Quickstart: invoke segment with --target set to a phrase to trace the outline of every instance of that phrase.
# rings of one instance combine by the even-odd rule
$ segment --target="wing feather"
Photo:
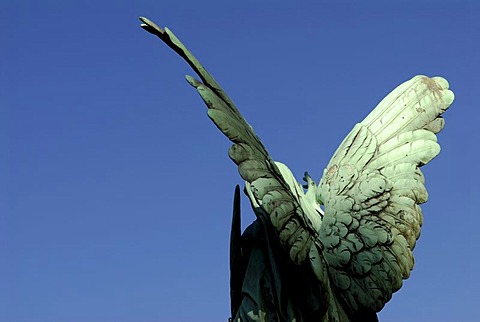
[[[246,189],[253,207],[259,208],[270,216],[270,221],[278,232],[282,243],[290,253],[291,259],[296,263],[303,263],[307,258],[312,244],[317,235],[321,220],[319,215],[321,210],[314,197],[315,184],[309,186],[310,193],[305,195],[302,188],[295,180],[289,169],[282,164],[274,162],[252,128],[242,116],[232,101],[220,86],[194,56],[168,28],[163,29],[142,16],[142,27],[157,36],[187,61],[200,78],[201,82],[190,76],[186,77],[189,84],[196,88],[208,108],[207,114],[220,131],[226,135],[233,143],[229,151],[230,158],[237,164],[240,175],[246,182]]]
[[[416,76],[398,87],[383,99],[377,107],[360,123],[355,126],[338,148],[325,170],[317,192],[318,198],[325,206],[325,213],[319,235],[331,279],[337,293],[352,310],[372,309],[378,312],[402,285],[402,279],[408,278],[414,263],[412,251],[419,236],[422,223],[422,213],[419,204],[426,202],[428,197],[420,167],[432,160],[440,151],[436,135],[444,126],[442,114],[453,101],[454,95],[448,88],[448,82],[439,77]]]

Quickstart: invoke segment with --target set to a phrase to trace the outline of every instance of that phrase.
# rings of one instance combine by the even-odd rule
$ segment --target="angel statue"
[[[208,115],[218,128],[233,144],[228,152],[245,182],[245,191],[257,218],[242,234],[240,230],[240,195],[238,185],[235,190],[230,252],[231,321],[378,321],[377,314],[402,285],[402,280],[407,279],[414,264],[412,251],[419,236],[422,223],[422,212],[419,205],[426,202],[428,197],[421,168],[441,152],[436,135],[444,126],[442,115],[455,99],[446,79],[439,77],[416,76],[400,85],[387,95],[363,121],[355,125],[340,145],[325,169],[318,186],[306,172],[303,186],[297,182],[286,165],[273,160],[256,134],[221,87],[199,62],[168,28],[161,29],[149,19],[141,17],[142,27],[159,38],[187,61],[202,81],[186,75],[187,82],[196,89],[208,108]]]

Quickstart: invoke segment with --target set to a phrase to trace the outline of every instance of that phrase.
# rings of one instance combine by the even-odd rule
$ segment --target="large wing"
[[[422,223],[422,214],[419,204],[426,202],[428,197],[424,184],[424,178],[419,168],[435,157],[441,151],[435,134],[443,128],[444,122],[441,115],[455,99],[446,80],[439,77],[416,76],[398,87],[382,100],[379,104],[361,123],[357,124],[341,144],[326,168],[320,183],[317,197],[326,209],[319,235],[323,249],[323,255],[327,263],[329,276],[338,296],[354,311],[369,309],[379,311],[402,284],[402,279],[408,278],[414,263],[412,251],[419,236]]]
[[[319,214],[321,210],[315,199],[316,188],[314,183],[308,176],[309,192],[305,195],[302,188],[295,180],[289,169],[283,164],[274,162],[253,130],[243,117],[230,99],[213,78],[193,55],[176,37],[168,28],[162,29],[149,20],[142,17],[142,28],[156,35],[181,56],[185,59],[202,80],[201,82],[188,75],[186,80],[198,91],[208,108],[208,115],[219,129],[234,143],[229,151],[230,158],[237,164],[240,175],[246,182],[246,189],[253,207],[261,207],[264,212],[269,215],[271,222],[279,234],[281,243],[289,251],[291,259],[296,263],[301,263],[307,259],[310,248],[318,233],[321,218]]]

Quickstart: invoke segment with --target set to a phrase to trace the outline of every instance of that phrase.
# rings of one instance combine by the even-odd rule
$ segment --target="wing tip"
[[[414,77],[414,79],[418,78],[422,82],[429,88],[431,92],[438,93],[441,97],[441,101],[443,105],[441,108],[442,112],[446,110],[453,102],[455,98],[455,94],[449,88],[450,84],[446,79],[440,76],[429,77],[424,75],[418,75]]]
[[[449,83],[446,79],[440,76],[437,76],[431,77],[421,74],[413,77],[412,80],[422,80],[425,82],[430,82],[433,80],[437,86],[438,87],[441,89],[449,89],[450,84]]]
[[[446,105],[446,109],[447,108],[452,104],[455,99],[455,95],[453,91],[449,90],[446,90],[444,95],[443,100]]]
[[[434,80],[438,86],[442,89],[449,89],[449,82],[444,78],[440,76],[431,77],[433,78],[431,79]]]
[[[442,91],[444,95],[442,99],[445,104],[447,109],[451,104],[452,104],[455,98],[455,96],[454,92],[449,89],[450,84],[449,83],[445,78],[438,76],[432,77],[433,81],[434,80],[437,85]]]

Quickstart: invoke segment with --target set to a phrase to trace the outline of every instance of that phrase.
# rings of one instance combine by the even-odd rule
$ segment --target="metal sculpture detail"
[[[188,62],[202,81],[187,75],[187,80],[198,92],[208,107],[208,115],[215,124],[233,143],[228,153],[245,181],[245,191],[258,218],[242,235],[240,231],[239,188],[235,193],[231,246],[231,273],[232,321],[376,321],[376,314],[402,285],[402,280],[408,278],[414,264],[412,251],[419,236],[423,218],[420,206],[428,197],[420,167],[432,160],[440,151],[436,135],[444,126],[442,115],[454,100],[454,95],[445,79],[437,77],[416,76],[397,87],[381,101],[375,109],[347,135],[328,164],[318,187],[306,172],[303,186],[299,184],[285,165],[272,159],[258,137],[223,90],[199,62],[167,28],[162,29],[146,18],[140,18],[144,29],[157,36]]]

